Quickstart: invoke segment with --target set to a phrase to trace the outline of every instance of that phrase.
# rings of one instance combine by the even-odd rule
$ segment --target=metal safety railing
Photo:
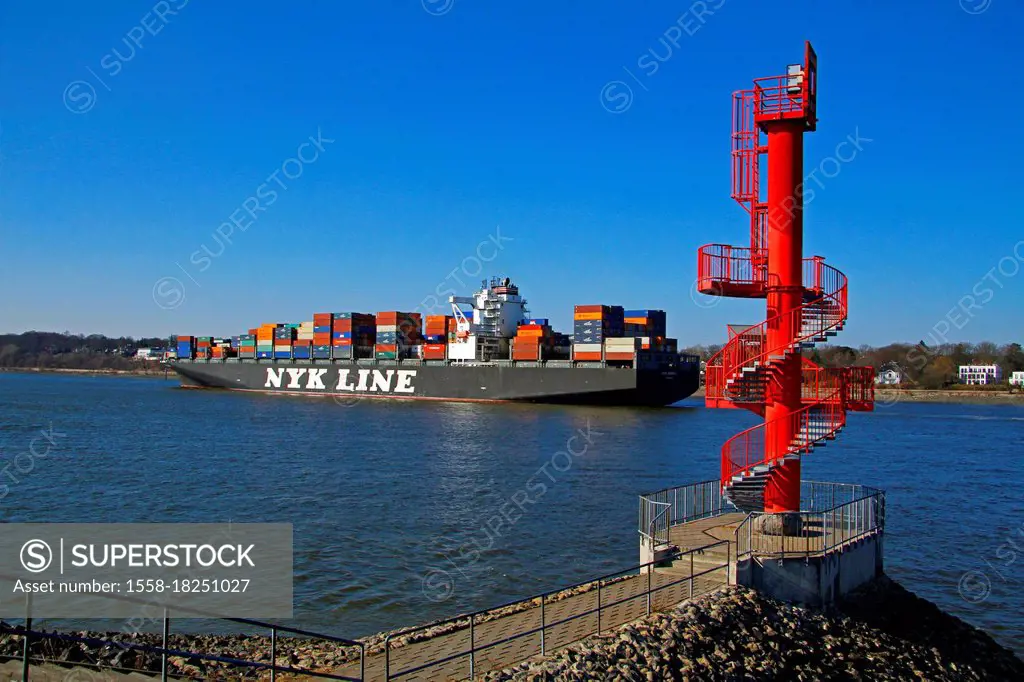
[[[731,560],[730,540],[723,540],[699,548],[676,552],[657,561],[638,565],[599,578],[488,609],[392,634],[385,639],[385,678],[388,682],[418,673],[430,678],[470,679],[487,671],[504,668],[536,655],[542,655],[657,611],[671,608],[680,602],[729,584]],[[444,653],[432,658],[419,653],[409,655],[411,665],[402,667],[396,655],[410,645],[394,646],[393,637],[407,638],[413,633],[426,629],[441,630],[452,627],[448,633],[433,636],[461,640],[461,645],[439,647]],[[678,562],[689,565],[688,575],[658,574],[656,567]],[[708,562],[706,558],[715,549],[724,550],[724,562]],[[521,627],[498,625],[484,629],[488,624],[507,618]],[[721,580],[707,579],[698,585],[696,581],[712,574],[721,574]],[[509,643],[520,643],[520,651],[510,654]]]
[[[714,479],[677,487],[669,488],[640,496],[639,521],[638,531],[643,538],[655,545],[668,544],[670,527],[686,522],[730,512],[736,510],[723,498],[719,479]]]
[[[47,664],[151,675],[159,674],[161,681],[188,676],[171,668],[171,657],[216,664],[235,670],[244,669],[250,672],[269,672],[269,679],[275,682],[278,673],[296,674],[312,678],[361,682],[365,677],[366,646],[363,642],[257,620],[238,618],[226,618],[192,608],[177,608],[177,619],[207,618],[244,626],[248,629],[260,629],[268,631],[267,660],[255,660],[171,646],[171,617],[167,608],[163,608],[160,618],[148,617],[143,620],[161,624],[160,645],[130,641],[140,632],[126,631],[123,636],[95,636],[34,629],[31,615],[27,615],[22,626],[0,621],[0,633],[22,638],[22,650],[19,656],[0,656],[3,660],[21,660],[23,680],[28,680],[31,664]],[[331,643],[339,648],[357,650],[359,676],[347,676],[320,670],[278,664],[278,658],[297,644],[296,637],[304,644],[317,640]],[[125,667],[102,662],[97,654],[104,649],[131,651],[160,658],[158,664],[143,668]],[[87,650],[86,655],[94,655],[97,660],[69,662],[45,655],[47,642],[67,644],[78,643],[94,649],[96,653]],[[151,608],[151,602],[122,595],[102,594],[103,598],[136,603]],[[27,613],[31,614],[31,598],[26,603]],[[281,633],[293,636],[282,640]]]
[[[807,557],[826,554],[855,541],[884,532],[885,516],[885,491],[865,486],[816,482],[804,482],[802,488],[802,511],[783,514],[749,513],[735,530],[736,556],[738,561],[751,556],[778,558]],[[786,516],[798,518],[785,520]]]

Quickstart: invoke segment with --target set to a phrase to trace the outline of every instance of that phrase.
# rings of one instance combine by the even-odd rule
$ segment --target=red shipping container
[[[634,360],[634,353],[630,352],[624,352],[620,353],[614,352],[607,352],[606,350],[605,357],[606,360]]]
[[[375,350],[381,352],[397,352],[397,345],[393,344],[375,344]]]

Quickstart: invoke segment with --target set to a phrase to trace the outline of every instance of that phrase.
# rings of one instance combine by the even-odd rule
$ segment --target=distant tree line
[[[153,347],[167,347],[168,338],[139,338],[126,337],[112,338],[95,334],[86,336],[79,334],[31,331],[20,334],[0,334],[0,368],[102,369],[132,369],[135,365],[134,355],[138,348]]]
[[[884,369],[899,369],[904,387],[933,389],[947,387],[957,383],[958,369],[960,365],[997,365],[1002,369],[1004,386],[1013,371],[1024,371],[1024,350],[1019,342],[1000,345],[985,341],[976,344],[966,343],[948,343],[936,346],[928,346],[922,341],[916,344],[896,343],[881,347],[862,345],[857,348],[838,345],[825,345],[805,352],[808,358],[821,365],[831,367],[843,367],[857,365],[869,365],[880,371]],[[707,360],[723,347],[718,344],[686,348],[683,352],[699,355],[703,360]]]

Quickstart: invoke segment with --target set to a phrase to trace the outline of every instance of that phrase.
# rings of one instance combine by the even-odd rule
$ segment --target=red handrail
[[[784,454],[808,452],[818,443],[834,436],[846,424],[846,413],[841,398],[841,390],[837,390],[834,395],[823,401],[808,405],[797,411],[776,419],[764,422],[739,433],[727,440],[722,448],[721,471],[721,480],[724,486],[738,474],[748,472],[755,466],[773,464],[766,457],[766,442],[774,440],[779,429],[785,429],[784,433],[793,434],[793,441]]]
[[[710,386],[711,367],[723,367],[722,379],[736,375],[743,367],[753,367],[755,362],[764,365],[768,357],[782,354],[793,346],[822,335],[841,326],[847,319],[847,278],[842,272],[828,265],[819,257],[804,259],[803,283],[806,291],[819,295],[799,308],[778,315],[748,329],[731,339],[707,364],[706,385]],[[758,268],[750,262],[751,249],[721,245],[707,245],[699,251],[698,278],[703,291],[717,286],[723,292],[729,284],[747,284],[762,281],[757,279]],[[764,348],[769,326],[781,325],[790,331],[791,343],[775,347]],[[805,326],[803,311],[814,306],[826,306],[831,309],[829,315],[818,318],[813,326]]]

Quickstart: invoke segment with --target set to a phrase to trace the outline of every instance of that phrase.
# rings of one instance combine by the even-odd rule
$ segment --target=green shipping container
[[[377,351],[375,354],[376,359],[387,359],[392,360],[397,359],[397,352],[393,352]]]

